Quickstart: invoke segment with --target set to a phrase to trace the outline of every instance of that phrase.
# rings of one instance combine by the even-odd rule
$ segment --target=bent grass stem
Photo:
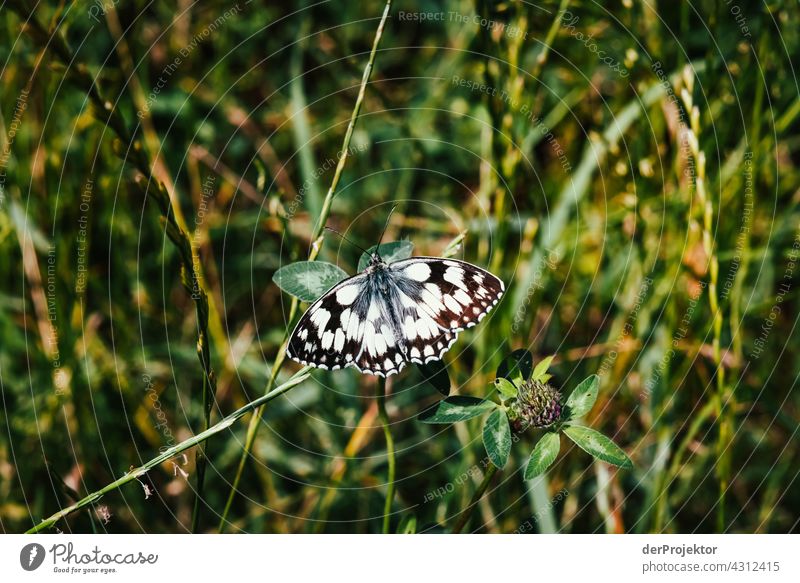
[[[104,495],[119,488],[124,485],[138,479],[152,469],[187,450],[204,442],[213,436],[228,428],[236,421],[252,410],[262,406],[301,383],[310,377],[310,367],[303,367],[287,381],[270,392],[240,408],[204,431],[166,450],[159,455],[102,488],[90,494],[74,504],[52,515],[26,532],[28,534],[39,532],[54,525],[57,521],[80,509],[88,506],[96,502]]]

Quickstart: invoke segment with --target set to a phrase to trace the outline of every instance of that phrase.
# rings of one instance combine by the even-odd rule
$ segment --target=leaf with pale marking
[[[504,411],[496,409],[487,418],[483,428],[483,440],[486,451],[489,458],[494,465],[501,469],[505,466],[508,460],[512,444],[511,431],[507,417]]]
[[[599,385],[599,377],[596,375],[592,375],[583,381],[572,391],[567,400],[565,406],[568,412],[569,419],[576,419],[583,416],[591,410],[597,398]]]
[[[596,431],[586,427],[580,426],[569,426],[564,428],[564,433],[577,445],[582,449],[593,456],[601,460],[611,464],[625,469],[629,469],[633,468],[633,463],[624,451],[610,439],[604,435]]]
[[[526,467],[524,475],[526,481],[544,473],[550,467],[557,457],[560,449],[560,438],[559,433],[549,432],[544,434],[537,444],[532,452]]]
[[[350,276],[338,266],[326,262],[310,261],[302,261],[290,264],[280,268],[273,276],[273,280],[280,289],[302,301],[310,303],[314,301],[342,280]]]
[[[470,419],[492,410],[498,406],[493,402],[473,397],[463,396],[453,396],[440,401],[419,415],[419,420],[428,424],[446,424]]]

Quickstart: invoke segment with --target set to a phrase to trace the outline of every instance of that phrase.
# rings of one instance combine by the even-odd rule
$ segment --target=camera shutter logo
[[[45,549],[41,544],[35,543],[29,543],[23,547],[20,553],[20,563],[23,569],[27,571],[33,571],[40,567],[45,558]]]

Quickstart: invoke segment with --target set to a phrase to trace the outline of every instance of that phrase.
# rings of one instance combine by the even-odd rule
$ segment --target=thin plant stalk
[[[486,491],[491,481],[498,469],[495,465],[490,463],[489,467],[485,473],[483,479],[470,500],[466,508],[462,510],[456,523],[452,530],[452,534],[459,534],[466,526],[474,510]]]
[[[105,98],[99,85],[86,66],[75,61],[75,56],[60,31],[48,32],[26,5],[18,1],[12,1],[9,5],[28,25],[26,29],[36,42],[50,47],[53,54],[68,70],[67,79],[88,95],[94,117],[113,130],[119,142],[114,144],[115,150],[122,160],[132,165],[141,174],[133,181],[145,198],[152,196],[158,205],[166,234],[177,248],[181,265],[180,272],[182,283],[194,302],[197,321],[197,352],[203,371],[202,393],[203,413],[203,429],[208,430],[216,389],[216,376],[211,363],[211,339],[209,335],[209,303],[200,261],[195,254],[178,206],[166,186],[155,174],[146,147],[137,140],[117,106]],[[206,463],[205,446],[202,441],[196,455],[197,484],[191,529],[196,529],[203,488]]]
[[[716,446],[717,460],[716,472],[719,484],[719,498],[717,506],[717,530],[722,533],[725,528],[725,503],[727,490],[729,485],[730,463],[729,445],[732,429],[727,415],[725,415],[726,397],[725,369],[723,365],[721,351],[721,337],[723,318],[718,292],[718,279],[719,265],[713,238],[713,202],[707,190],[706,169],[706,156],[699,146],[700,126],[700,110],[693,102],[694,73],[688,65],[684,70],[683,77],[684,87],[681,91],[681,98],[690,118],[690,123],[686,130],[687,139],[696,170],[694,187],[702,212],[702,246],[708,262],[709,282],[708,288],[709,304],[712,315],[712,349],[715,368],[716,392],[714,396],[715,410],[718,426],[718,437]]]
[[[363,74],[358,94],[344,138],[341,152],[331,184],[324,198],[320,215],[311,236],[312,248],[307,261],[313,261],[317,258],[324,240],[324,228],[331,209],[332,202],[348,157],[350,143],[365,95],[366,87],[372,72],[378,47],[390,12],[392,0],[387,0],[380,22],[377,29],[368,61]],[[237,492],[240,481],[255,440],[263,413],[263,407],[259,407],[255,411],[249,423],[244,446],[233,482],[218,527],[220,533],[224,531],[230,509]],[[299,306],[298,299],[293,297],[290,308],[286,334],[274,362],[265,391],[267,393],[274,387],[275,380],[285,361],[285,352],[288,345],[288,336]]]
[[[379,378],[376,388],[376,395],[378,414],[384,434],[386,443],[388,468],[387,491],[384,507],[384,512],[382,530],[383,534],[388,534],[390,527],[390,518],[395,489],[395,483],[396,465],[394,441],[391,433],[389,416],[386,407],[386,382],[384,378]]]
[[[29,534],[39,532],[54,525],[57,521],[76,511],[95,503],[104,495],[117,489],[124,485],[140,478],[152,469],[191,448],[203,443],[211,437],[223,431],[249,412],[265,404],[288,391],[310,377],[310,367],[304,367],[283,384],[259,398],[245,405],[202,432],[166,450],[159,455],[102,488],[90,494],[74,504],[57,512],[25,532]]]

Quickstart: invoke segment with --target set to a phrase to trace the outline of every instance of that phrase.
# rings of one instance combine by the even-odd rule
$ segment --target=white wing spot
[[[417,332],[415,322],[411,315],[407,315],[404,322],[403,326],[403,330],[407,340],[412,341],[416,338]]]
[[[417,335],[423,340],[434,337],[438,329],[434,321],[429,316],[423,316],[416,321],[416,327]]]
[[[471,303],[471,299],[469,295],[465,292],[460,289],[455,292],[454,296],[457,301],[465,306],[469,305]]]
[[[382,355],[386,353],[387,343],[383,334],[379,332],[376,333],[374,338],[376,353],[378,355]]]
[[[364,344],[366,345],[367,349],[370,354],[374,355],[376,354],[375,335],[375,331],[373,326],[371,322],[366,322],[364,329]]]
[[[343,348],[345,340],[345,336],[344,332],[341,328],[336,330],[334,344],[334,348],[337,352],[341,352]]]
[[[396,344],[394,332],[385,324],[382,324],[380,330],[380,331],[389,347],[393,347]]]
[[[421,298],[424,303],[428,306],[436,313],[444,310],[445,306],[436,296],[427,289],[422,291]]]
[[[353,312],[349,319],[347,331],[347,338],[351,340],[359,338],[359,320],[358,316]]]
[[[350,308],[347,308],[341,313],[340,318],[340,326],[343,330],[347,330],[349,321],[351,314]]]
[[[444,296],[444,302],[448,309],[452,312],[456,314],[460,314],[463,309],[461,305],[449,294]],[[464,293],[462,290],[458,290],[459,292]]]
[[[430,356],[434,355],[434,353],[433,349],[430,345],[426,345],[423,352],[425,356]]]
[[[337,290],[336,295],[336,299],[339,304],[344,305],[351,305],[355,300],[358,295],[359,290],[359,286],[355,285],[347,285]]]
[[[310,319],[312,323],[314,323],[317,328],[320,335],[324,332],[326,326],[331,317],[331,313],[327,310],[323,308],[319,308],[311,315]]]
[[[321,344],[323,349],[327,350],[331,348],[334,338],[334,334],[330,331],[325,331],[322,337]],[[325,358],[323,355],[323,359]]]
[[[442,298],[442,292],[440,288],[437,284],[431,283],[426,283],[424,287],[428,291],[432,294],[437,298]]]
[[[408,277],[416,281],[422,282],[427,281],[431,274],[430,266],[423,262],[417,262],[412,264],[404,269],[404,274]]]
[[[413,301],[408,295],[401,291],[399,291],[398,294],[402,306],[406,308],[416,308],[417,306],[416,302]]]
[[[444,274],[444,279],[449,282],[464,290],[467,289],[463,281],[463,277],[464,271],[459,267],[448,267]]]

